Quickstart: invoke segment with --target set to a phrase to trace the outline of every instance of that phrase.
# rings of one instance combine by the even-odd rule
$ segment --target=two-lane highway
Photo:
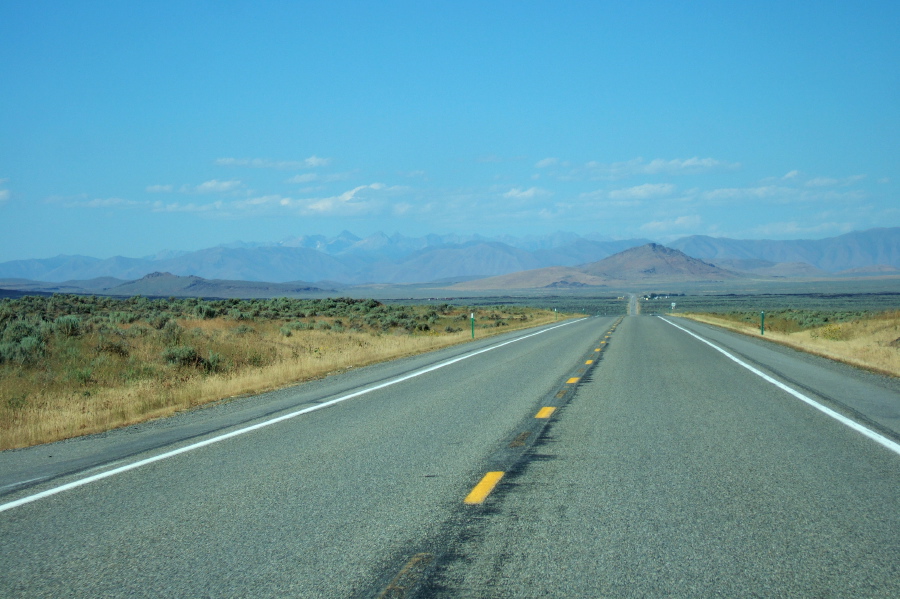
[[[84,478],[74,470],[22,487],[8,485],[0,505],[35,498],[0,512],[0,595],[15,597],[69,596],[350,597],[900,596],[900,455],[897,450],[900,397],[897,382],[681,319],[630,316],[622,320],[591,318],[374,367],[268,396],[214,407],[201,422],[222,422],[221,430],[199,434],[197,413],[169,422],[167,440],[181,421],[191,437],[164,446],[146,439],[153,427],[1,455],[0,466],[27,478],[47,453],[72,455],[60,465],[88,464],[92,443],[106,456],[134,435],[146,449],[124,460],[145,465],[44,497],[36,495]],[[279,416],[289,418],[248,431]],[[96,463],[90,472],[109,471]]]
[[[352,389],[340,377],[318,387],[318,399],[303,398],[299,411],[336,401],[328,406],[154,462],[153,457],[173,453],[164,446],[126,461],[146,465],[31,501],[42,494],[85,479],[78,472],[5,495],[0,514],[0,595],[25,597],[96,596],[199,597],[319,597],[374,596],[407,561],[409,551],[445,534],[443,528],[474,484],[530,423],[545,397],[557,398],[613,323],[613,319],[583,319],[367,369],[347,375],[364,383]],[[15,463],[33,464],[48,448],[4,454],[4,467],[27,476]],[[107,439],[73,441],[81,460],[92,442],[106,449]],[[65,443],[51,449],[55,456],[70,450]],[[190,444],[219,437],[214,432]],[[257,407],[247,399],[248,411]]]
[[[524,468],[499,486],[480,523],[432,579],[429,597],[467,597],[898,597],[900,588],[900,454],[809,405],[681,329],[653,316],[625,319],[601,365],[554,422]],[[811,388],[841,368],[763,344],[749,344],[738,336],[679,321],[674,324],[716,337],[723,350],[734,352],[726,343],[770,362],[769,367],[809,378]],[[879,395],[882,411],[900,411],[900,398],[892,381],[851,373],[830,393]]]

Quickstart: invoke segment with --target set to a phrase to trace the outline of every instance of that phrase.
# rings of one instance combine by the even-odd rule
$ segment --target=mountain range
[[[379,233],[363,238],[345,232],[333,237],[315,235],[289,238],[277,243],[249,243],[237,242],[191,252],[166,251],[150,257],[101,259],[84,256],[62,256],[0,263],[0,279],[20,279],[58,283],[110,278],[125,282],[139,279],[151,273],[163,272],[184,277],[256,282],[289,283],[292,288],[324,288],[372,283],[399,284],[438,282],[450,284],[553,267],[565,269],[594,263],[624,250],[653,243],[646,239],[610,240],[597,235],[582,236],[563,232],[545,236],[488,238],[479,236],[435,235],[412,237]],[[685,237],[665,244],[687,256],[725,269],[767,277],[799,277],[832,276],[846,270],[848,275],[896,274],[900,268],[900,228],[879,228],[818,240],[741,240],[700,236]],[[589,268],[572,272],[562,270],[546,284],[573,285],[592,285],[604,275]]]

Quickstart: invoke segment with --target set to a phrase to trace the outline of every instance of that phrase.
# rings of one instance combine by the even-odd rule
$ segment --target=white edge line
[[[581,321],[579,319],[560,324],[459,356],[367,388],[318,404],[270,419],[148,458],[109,470],[6,503],[0,505],[1,512],[125,472],[241,435],[305,414],[331,406],[349,399],[361,396],[408,380],[451,365],[461,361],[492,350]],[[13,483],[13,486],[24,483]]]
[[[819,403],[739,359],[718,346],[691,331],[664,318],[659,317],[665,322],[685,332],[720,352],[738,364],[767,381],[843,424],[880,444],[900,456],[900,444]]]

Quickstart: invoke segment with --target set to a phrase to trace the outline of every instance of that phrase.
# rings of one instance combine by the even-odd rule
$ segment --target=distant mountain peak
[[[731,279],[737,277],[735,273],[689,256],[678,250],[654,243],[628,249],[596,262],[584,266],[580,270],[588,274],[618,280],[639,280],[651,278],[662,278],[688,280]]]

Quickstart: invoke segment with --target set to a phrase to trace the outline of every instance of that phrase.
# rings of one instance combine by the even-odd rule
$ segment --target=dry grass
[[[204,320],[178,320],[177,339],[162,340],[157,332],[143,330],[139,324],[120,326],[121,335],[113,339],[96,334],[56,341],[52,358],[32,369],[4,365],[0,373],[0,449],[23,447],[98,432],[166,416],[213,401],[275,389],[352,368],[425,352],[471,340],[469,328],[447,332],[386,333],[304,329],[285,334],[285,321],[267,321],[239,324],[222,318]],[[556,316],[547,311],[534,311],[528,316],[511,317],[502,327],[477,328],[478,338],[552,322]],[[193,347],[196,357],[193,363],[168,363],[160,357],[174,345]]]
[[[789,333],[766,329],[764,338],[797,349],[890,376],[900,377],[900,311],[890,311],[846,322],[834,323]],[[737,331],[750,336],[760,336],[759,326],[753,326],[721,314],[683,314],[684,317]]]

